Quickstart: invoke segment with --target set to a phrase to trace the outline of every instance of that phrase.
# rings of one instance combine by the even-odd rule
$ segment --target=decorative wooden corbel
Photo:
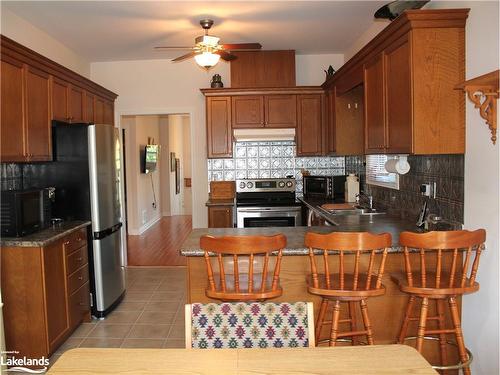
[[[499,97],[499,70],[497,70],[486,74],[466,81],[456,86],[455,89],[460,89],[465,91],[469,99],[473,102],[476,109],[479,109],[480,115],[486,122],[492,134],[491,139],[494,145],[496,143],[497,135],[497,100]]]

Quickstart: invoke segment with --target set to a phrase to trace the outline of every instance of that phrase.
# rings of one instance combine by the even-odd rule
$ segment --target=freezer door
[[[121,200],[120,193],[120,144],[118,134],[118,130],[111,125],[90,125],[88,131],[89,153],[90,190],[91,200],[92,222],[93,232],[98,232],[111,227],[121,221],[121,211],[120,204]]]
[[[93,258],[94,266],[95,288],[96,310],[102,312],[108,308],[118,299],[125,289],[125,279],[124,270],[120,263],[121,231],[120,229],[101,239],[93,239]]]

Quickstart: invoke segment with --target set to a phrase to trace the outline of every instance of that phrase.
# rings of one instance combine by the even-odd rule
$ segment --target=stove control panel
[[[295,192],[296,184],[295,179],[291,178],[281,178],[273,179],[246,179],[236,180],[236,191],[239,192]]]

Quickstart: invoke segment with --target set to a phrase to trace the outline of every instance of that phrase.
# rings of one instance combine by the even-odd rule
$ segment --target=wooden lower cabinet
[[[233,210],[232,206],[208,206],[208,223],[209,221],[208,228],[234,228],[233,217]]]
[[[0,247],[1,280],[6,347],[8,351],[19,351],[18,357],[38,358],[44,356],[49,358],[82,321],[90,319],[89,271],[87,260],[74,271],[68,267],[68,260],[72,254],[87,253],[86,228],[82,228],[43,247]],[[77,242],[78,237],[83,240]]]

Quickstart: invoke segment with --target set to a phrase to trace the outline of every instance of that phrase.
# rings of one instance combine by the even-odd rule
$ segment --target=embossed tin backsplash
[[[374,204],[378,208],[411,220],[416,219],[424,201],[427,199],[429,212],[436,214],[449,221],[463,223],[464,219],[464,155],[425,155],[419,156],[411,155],[407,158],[411,168],[408,174],[400,175],[399,190],[372,185],[365,185],[365,165],[364,156],[348,156],[345,161],[346,173],[355,173],[360,175],[361,185],[369,194],[373,195]],[[436,199],[430,199],[421,195],[419,188],[422,183],[436,183]]]
[[[311,175],[341,175],[345,174],[345,170],[344,157],[296,157],[296,143],[289,141],[273,142],[235,142],[233,150],[233,158],[227,159],[208,159],[208,177],[209,181],[229,181],[238,179],[253,178],[282,178],[288,176],[293,176],[297,182],[297,193],[302,194],[302,176],[301,169],[305,169],[309,171]]]

